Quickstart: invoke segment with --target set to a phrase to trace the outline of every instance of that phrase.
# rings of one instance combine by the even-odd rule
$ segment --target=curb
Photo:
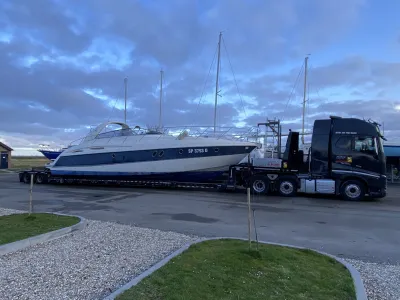
[[[115,291],[102,300],[114,300],[117,296],[121,294],[130,288],[138,284],[141,280],[150,275],[157,270],[169,262],[173,258],[179,255],[188,249],[192,245],[206,241],[213,240],[227,239],[248,241],[248,239],[243,238],[221,237],[217,237],[213,238],[201,238],[194,241],[188,243],[172,253],[145,271],[137,276],[127,283],[119,288]],[[356,295],[356,300],[368,300],[365,288],[360,275],[358,271],[350,264],[342,259],[333,255],[320,251],[304,247],[294,246],[293,245],[270,242],[263,241],[259,241],[259,243],[293,248],[296,249],[307,249],[332,258],[338,262],[344,265],[350,273],[354,284]]]
[[[17,241],[0,246],[0,256],[8,254],[34,245],[52,240],[63,236],[70,233],[80,230],[84,228],[86,224],[86,220],[82,217],[74,215],[70,215],[59,213],[50,213],[55,215],[75,217],[80,218],[80,222],[74,225],[49,232],[35,236],[29,237],[29,238]]]

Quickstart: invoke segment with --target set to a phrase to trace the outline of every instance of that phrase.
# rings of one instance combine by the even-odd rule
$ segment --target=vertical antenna
[[[216,127],[217,109],[218,92],[219,84],[219,79],[220,61],[220,51],[221,43],[222,33],[221,31],[219,35],[218,50],[218,54],[217,69],[216,80],[215,99],[214,118],[214,135],[216,131]]]
[[[159,102],[160,100],[159,107],[159,130],[161,130],[162,122],[162,100],[163,84],[163,70],[161,70],[160,73],[160,97]]]
[[[302,144],[304,145],[305,124],[305,114],[306,106],[307,88],[307,74],[308,56],[306,56],[305,59],[305,64],[304,83],[304,88],[303,101],[303,105],[302,124]]]
[[[126,125],[126,116],[127,100],[127,78],[125,78],[124,81],[124,95],[125,103],[124,118],[124,122]]]

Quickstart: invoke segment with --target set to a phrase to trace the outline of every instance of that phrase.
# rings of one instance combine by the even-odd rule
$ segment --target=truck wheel
[[[41,184],[45,183],[46,179],[45,175],[43,174],[39,174],[41,173],[37,174],[36,178],[36,182],[37,184]]]
[[[23,181],[25,184],[29,184],[30,182],[30,174],[29,173],[25,173],[23,176]]]
[[[351,201],[361,201],[365,196],[366,191],[364,186],[360,181],[356,180],[348,180],[342,184],[340,191],[340,195],[341,195],[343,199]]]
[[[252,193],[257,194],[267,194],[267,193],[269,189],[269,181],[267,177],[262,175],[256,175],[252,177],[250,181],[250,186]]]
[[[279,179],[279,190],[278,190],[280,195],[286,197],[292,197],[296,195],[297,191],[297,183],[295,179],[291,177],[283,177]]]

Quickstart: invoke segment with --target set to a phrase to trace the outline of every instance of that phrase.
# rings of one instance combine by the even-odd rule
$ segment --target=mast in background
[[[124,98],[125,102],[124,117],[124,122],[126,125],[126,118],[127,102],[127,78],[125,78],[124,81]]]
[[[302,143],[304,146],[305,124],[305,118],[306,106],[307,88],[307,77],[308,61],[309,57],[307,55],[305,58],[305,63],[304,61],[305,67],[304,81],[304,85],[303,104],[302,123],[302,138],[301,136]]]
[[[219,79],[220,61],[220,53],[221,45],[222,33],[221,31],[219,35],[218,50],[218,57],[217,66],[216,81],[215,98],[214,117],[214,135],[216,131],[216,127],[217,109],[218,96],[219,90]]]
[[[160,103],[159,104],[159,130],[161,129],[162,125],[162,100],[163,84],[163,70],[160,70],[160,95],[159,99]]]

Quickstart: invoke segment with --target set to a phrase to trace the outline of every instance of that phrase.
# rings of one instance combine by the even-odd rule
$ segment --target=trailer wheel
[[[256,175],[252,177],[250,181],[250,186],[252,193],[257,194],[267,194],[269,189],[269,181],[267,177],[262,175]]]
[[[360,181],[356,180],[348,180],[342,184],[340,190],[340,194],[344,200],[353,201],[361,201],[365,196],[366,190],[365,192],[365,187]]]
[[[278,190],[280,195],[286,197],[292,197],[296,195],[297,191],[297,184],[296,179],[295,179],[291,177],[283,177],[279,179],[279,188]]]
[[[24,173],[23,177],[23,181],[25,184],[29,184],[30,182],[30,174],[28,173]]]
[[[36,182],[37,184],[41,184],[46,183],[47,179],[46,175],[44,174],[39,173],[39,174],[36,175]]]

